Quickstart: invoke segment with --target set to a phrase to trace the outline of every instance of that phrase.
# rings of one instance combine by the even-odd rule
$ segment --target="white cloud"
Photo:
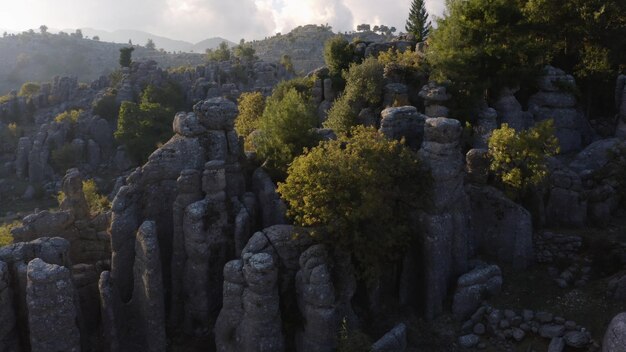
[[[299,25],[328,23],[336,31],[353,31],[359,23],[382,24],[396,27],[399,31],[403,31],[411,0],[382,1],[378,0],[107,0],[11,0],[4,4],[0,19],[3,27],[16,30],[37,29],[42,23],[51,28],[72,28],[89,27],[107,30],[126,29],[134,29],[147,31],[160,35],[192,41],[198,41],[209,37],[220,36],[236,41],[241,38],[258,39],[279,32],[286,32]],[[444,0],[427,0],[426,7],[432,14],[441,15],[444,7]]]

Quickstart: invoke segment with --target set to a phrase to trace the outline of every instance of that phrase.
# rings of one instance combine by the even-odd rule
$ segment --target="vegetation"
[[[351,253],[361,277],[368,279],[377,277],[383,265],[398,258],[409,243],[414,230],[409,225],[412,212],[426,204],[429,181],[415,154],[400,142],[388,139],[375,129],[358,126],[351,131],[352,137],[344,135],[335,140],[326,141],[294,160],[288,171],[286,182],[278,184],[278,191],[289,207],[288,213],[298,225],[316,228],[314,235],[322,242],[335,249]]]
[[[366,107],[374,107],[379,105],[382,99],[384,81],[383,77],[384,73],[383,65],[378,62],[376,58],[370,57],[361,64],[352,64],[349,70],[345,75],[346,87],[343,93],[332,106],[328,113],[328,117],[324,124],[324,127],[333,129],[336,133],[347,133],[356,124],[358,115],[361,110]]]
[[[19,139],[23,135],[23,130],[14,122],[8,124],[5,128],[0,128],[0,152],[5,151],[14,151]]]
[[[132,62],[132,53],[135,49],[131,46],[132,47],[128,47],[120,48],[119,50],[120,52],[119,63],[121,67],[130,67],[130,66]]]
[[[98,187],[96,182],[92,179],[82,181],[83,188],[83,192],[89,208],[90,213],[93,215],[100,213],[105,212],[111,209],[111,205],[109,200],[105,195],[101,195],[98,191]],[[64,201],[66,197],[65,193],[62,190],[57,196],[57,201],[59,205]]]
[[[11,230],[17,227],[21,226],[21,223],[17,221],[10,223],[8,223],[0,225],[0,247],[12,244],[13,242],[13,237],[11,233]]]
[[[341,77],[343,71],[348,69],[353,58],[353,46],[342,36],[337,35],[327,41],[324,46],[324,58],[326,65],[329,69],[331,77]]]
[[[542,183],[547,175],[547,158],[559,153],[559,141],[554,135],[554,127],[553,120],[545,120],[530,129],[518,132],[504,123],[499,129],[494,130],[488,142],[489,154],[491,158],[490,168],[504,185],[510,196],[521,196],[533,187]]]
[[[587,113],[611,114],[614,108],[611,99],[612,81],[619,68],[626,60],[626,19],[619,14],[626,12],[626,5],[623,1],[583,0],[521,0],[517,1],[497,0],[452,0],[448,2],[447,16],[438,21],[438,27],[429,38],[428,60],[433,69],[433,78],[440,81],[450,80],[454,98],[468,109],[474,108],[483,97],[496,98],[503,86],[533,88],[542,67],[548,63],[575,74],[587,103]]]
[[[58,123],[63,123],[67,122],[71,124],[74,124],[78,122],[78,120],[83,112],[84,111],[79,109],[77,110],[68,110],[64,112],[57,115],[54,120]]]
[[[61,174],[65,174],[66,170],[76,166],[80,163],[84,162],[85,157],[84,150],[78,150],[75,146],[70,143],[67,143],[59,147],[58,147],[51,152],[51,164],[56,173]]]
[[[146,44],[145,47],[150,50],[156,50],[156,46],[153,40],[152,39],[148,39]]]
[[[145,88],[142,95],[140,104],[126,101],[122,103],[120,107],[117,128],[114,134],[117,141],[126,145],[130,155],[136,162],[143,163],[159,144],[167,141],[171,136],[172,132],[171,127],[175,112],[185,106],[184,97],[180,88],[175,83],[171,82],[162,87],[150,85]]]
[[[284,67],[287,72],[291,73],[295,73],[294,65],[292,60],[291,56],[285,54],[285,55],[282,56],[279,63]]]
[[[31,82],[27,82],[22,85],[18,94],[18,96],[20,96],[29,97],[38,93],[40,89],[40,85],[36,83]]]
[[[247,142],[250,135],[253,131],[259,128],[259,121],[265,108],[265,97],[259,92],[251,92],[249,93],[242,93],[238,100],[238,104],[239,114],[235,121],[235,129],[239,136],[243,136]],[[245,144],[249,146],[249,143]]]
[[[281,88],[288,85],[285,84],[276,88],[272,96],[267,100],[265,108],[259,122],[260,133],[255,136],[253,141],[258,155],[264,162],[265,167],[274,179],[284,179],[288,167],[294,158],[303,153],[305,148],[315,146],[317,139],[311,128],[316,127],[316,117],[314,107],[307,96],[299,92],[295,87],[290,87],[286,92]]]
[[[408,20],[407,20],[405,28],[407,32],[414,35],[415,39],[419,42],[424,41],[428,36],[430,32],[431,28],[431,23],[427,12],[425,6],[425,0],[413,0],[412,2]]]
[[[207,60],[209,61],[213,61],[217,62],[226,61],[230,60],[231,56],[231,51],[227,43],[225,41],[220,43],[218,48],[214,50],[210,49],[207,49],[206,52]]]
[[[420,84],[422,78],[427,77],[428,71],[429,69],[423,58],[416,52],[409,50],[402,52],[392,48],[385,52],[380,53],[377,58],[379,63],[384,66],[384,74],[385,78],[396,78],[408,84]]]
[[[255,53],[256,52],[254,48],[253,48],[242,39],[239,45],[235,47],[233,51],[233,55],[237,58],[243,61],[251,61],[255,59],[256,58]]]
[[[92,106],[92,110],[94,114],[99,116],[110,121],[114,121],[117,117],[119,110],[120,105],[116,101],[117,90],[113,89],[108,89],[102,96],[100,99],[93,101]]]

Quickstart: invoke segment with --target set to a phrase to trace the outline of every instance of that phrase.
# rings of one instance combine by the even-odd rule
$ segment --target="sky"
[[[359,23],[392,25],[402,32],[412,0],[204,0],[0,0],[0,29],[13,31],[36,30],[43,24],[51,28],[65,29],[92,28],[110,31],[121,29],[132,29],[145,31],[153,34],[195,43],[206,38],[219,36],[237,42],[242,38],[248,40],[261,39],[279,32],[285,33],[300,25],[311,24],[330,24],[334,31],[353,31]],[[433,15],[442,15],[445,0],[426,0],[426,9]]]

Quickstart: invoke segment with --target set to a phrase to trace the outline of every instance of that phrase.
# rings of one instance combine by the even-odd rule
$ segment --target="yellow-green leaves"
[[[278,185],[278,191],[289,206],[288,214],[299,225],[318,229],[318,238],[330,246],[352,254],[363,278],[375,278],[383,264],[398,257],[410,242],[413,233],[410,227],[411,212],[423,205],[428,198],[429,177],[424,173],[414,153],[403,146],[400,142],[388,140],[375,129],[360,126],[351,130],[351,137],[345,135],[336,140],[324,142],[294,160],[289,169],[286,181]]]
[[[489,153],[492,159],[490,167],[505,185],[516,192],[522,192],[533,186],[539,185],[547,175],[546,157],[555,156],[559,151],[559,141],[554,135],[554,127],[553,120],[546,120],[539,123],[534,127],[524,131],[518,132],[504,123],[499,129],[494,130],[489,140]]]

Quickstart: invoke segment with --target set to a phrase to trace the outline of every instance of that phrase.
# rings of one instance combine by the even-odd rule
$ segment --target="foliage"
[[[429,17],[425,7],[425,0],[413,0],[411,6],[408,19],[406,23],[405,28],[407,32],[414,35],[415,39],[419,42],[424,41],[428,36],[431,29],[431,23]]]
[[[493,131],[488,143],[489,153],[491,160],[490,169],[495,172],[499,179],[507,188],[509,195],[519,195],[529,190],[530,187],[540,185],[547,175],[547,158],[559,153],[559,141],[554,135],[554,125],[553,120],[546,120],[538,123],[535,127],[519,132],[505,124]]]
[[[453,82],[450,90],[455,93],[455,97],[467,101],[479,101],[486,96],[495,97],[504,86],[515,86],[533,81],[545,63],[545,45],[534,36],[517,1],[501,0],[451,0],[448,4],[448,16],[438,20],[438,28],[430,36],[428,52],[428,59],[433,71],[433,78],[441,82],[447,80]]]
[[[116,100],[117,93],[115,89],[110,89],[105,92],[100,99],[94,100],[92,104],[92,108],[93,114],[98,115],[103,118],[112,121],[116,119],[119,111],[119,105]]]
[[[14,122],[8,124],[5,128],[0,128],[0,152],[7,151],[14,151],[19,139],[23,134],[23,129]]]
[[[339,334],[339,341],[337,349],[338,352],[358,352],[369,351],[372,345],[372,342],[369,336],[359,330],[353,330],[348,327],[347,321],[345,316],[341,324]]]
[[[120,54],[119,59],[119,63],[121,67],[130,67],[132,60],[132,52],[134,51],[134,47],[129,47],[119,48]]]
[[[18,94],[18,96],[20,96],[29,97],[38,93],[40,89],[40,85],[36,83],[31,82],[27,82],[22,85]]]
[[[283,179],[289,165],[295,157],[303,153],[304,149],[316,145],[316,138],[312,130],[316,125],[316,119],[314,108],[309,99],[294,88],[290,89],[284,93],[277,89],[267,101],[266,106],[259,122],[259,127],[262,133],[256,134],[253,142],[256,147],[257,155],[265,162],[264,166],[275,179]]]
[[[215,61],[217,62],[226,61],[230,60],[231,56],[231,51],[227,43],[225,41],[220,43],[218,48],[214,50],[211,49],[207,49],[206,52],[207,60],[210,61]]]
[[[294,65],[292,59],[290,55],[284,54],[281,58],[279,63],[283,66],[288,73],[295,73]]]
[[[299,77],[294,79],[279,82],[274,88],[272,92],[272,99],[278,100],[282,100],[286,94],[288,92],[292,89],[295,89],[298,93],[302,95],[305,100],[311,99],[312,89],[314,85],[314,78]]]
[[[235,121],[235,129],[239,136],[246,138],[255,130],[259,128],[259,120],[261,117],[265,108],[265,98],[261,92],[250,92],[248,93],[242,93],[238,100],[238,104],[239,114]]]
[[[15,221],[11,223],[7,223],[0,225],[0,247],[12,244],[14,239],[13,240],[13,235],[11,234],[11,230],[20,226],[22,225],[19,221]]]
[[[113,87],[117,86],[121,82],[123,78],[123,74],[121,70],[119,69],[117,69],[115,70],[109,74],[110,86]]]
[[[78,109],[80,110],[68,110],[64,112],[57,115],[54,120],[58,123],[63,123],[67,122],[71,124],[74,124],[78,122],[78,120],[83,112],[83,110]]]
[[[377,58],[380,64],[384,66],[384,74],[387,79],[394,76],[406,83],[411,84],[415,84],[420,83],[420,78],[425,77],[428,71],[428,67],[422,57],[416,52],[409,50],[402,52],[392,48],[385,52],[381,52]]]
[[[255,53],[256,53],[255,49],[250,46],[250,45],[245,43],[243,39],[242,40],[239,45],[235,47],[233,51],[233,55],[237,58],[244,61],[251,61],[255,59]]]
[[[346,86],[344,93],[339,97],[328,112],[328,117],[324,124],[324,127],[333,129],[336,133],[345,133],[349,132],[350,128],[356,124],[356,119],[361,109],[368,106],[373,107],[379,105],[382,99],[384,83],[384,67],[375,58],[371,57],[359,64],[353,63],[345,76]]]
[[[146,161],[148,157],[160,143],[167,141],[171,136],[172,132],[171,128],[175,112],[184,105],[184,97],[179,86],[172,82],[168,82],[162,88],[150,85],[145,88],[141,98],[140,104],[124,101],[120,107],[117,128],[114,134],[117,141],[126,145],[129,153],[134,160],[141,163]]]
[[[417,156],[400,142],[387,139],[374,128],[359,126],[351,130],[352,138],[342,134],[337,140],[326,141],[294,160],[289,168],[286,182],[278,184],[278,191],[289,206],[288,215],[292,217],[297,225],[315,228],[314,236],[331,247],[352,254],[360,276],[367,279],[376,278],[383,265],[398,258],[409,243],[413,232],[410,222],[412,212],[421,207],[428,198],[429,178],[420,165]]]
[[[337,35],[325,42],[324,47],[324,59],[327,67],[328,67],[331,76],[340,77],[343,71],[349,68],[353,58],[353,47],[343,36]]]
[[[84,161],[84,151],[76,150],[75,146],[69,143],[67,143],[55,149],[51,153],[51,164],[56,173],[61,174],[65,174],[66,170],[76,166],[80,163]]]
[[[146,44],[145,47],[150,50],[156,50],[156,46],[153,40],[152,39],[148,39]]]
[[[105,195],[101,195],[98,191],[98,187],[96,183],[92,178],[88,180],[83,180],[82,184],[83,188],[83,192],[89,208],[90,213],[94,215],[100,213],[105,212],[111,209],[111,203]],[[66,199],[66,194],[62,191],[57,194],[57,201],[59,205]]]

